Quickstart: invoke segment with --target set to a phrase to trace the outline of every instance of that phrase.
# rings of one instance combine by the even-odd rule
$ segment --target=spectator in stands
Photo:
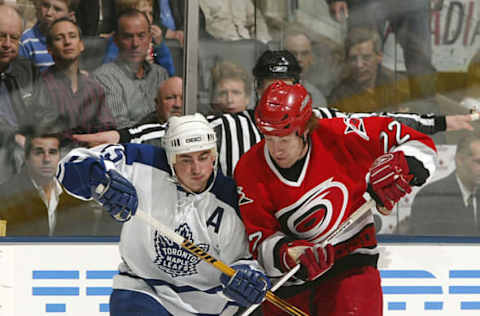
[[[214,113],[236,113],[246,110],[252,98],[252,81],[250,76],[244,68],[234,63],[227,61],[216,64],[211,70],[212,76],[212,87],[213,92],[212,103],[212,109]]]
[[[23,19],[15,9],[6,5],[0,5],[0,122],[0,183],[5,181],[14,174],[19,172],[20,167],[23,162],[23,153],[15,141],[15,135],[21,127],[30,123],[31,119],[30,113],[32,104],[32,97],[35,83],[38,77],[38,71],[32,63],[27,59],[18,56],[19,45],[23,27]],[[21,143],[23,140],[23,136],[16,134]]]
[[[27,134],[25,145],[25,166],[19,174],[0,186],[0,219],[7,220],[7,236],[31,235],[86,235],[95,234],[118,235],[121,228],[117,225],[99,227],[103,222],[108,223],[102,219],[102,212],[96,212],[91,204],[72,197],[65,193],[55,177],[57,166],[60,159],[61,141],[59,134],[55,133],[53,129],[41,127],[35,130],[31,134]]]
[[[185,0],[154,0],[154,4],[153,8],[154,14],[154,19],[155,23],[159,22],[160,28],[161,26],[162,33],[166,39],[174,39],[178,41],[182,48],[184,44],[184,18]]]
[[[409,234],[422,235],[462,235],[467,236],[480,235],[480,201],[478,197],[480,193],[480,134],[473,133],[461,139],[457,146],[455,158],[456,170],[444,178],[429,184],[420,190],[414,199],[410,216],[407,221],[406,229]]]
[[[472,109],[476,109],[477,112],[480,108],[480,49],[472,58],[469,63],[467,71],[467,79],[466,88],[462,102],[465,107]]]
[[[287,30],[284,37],[285,48],[294,55],[302,69],[300,82],[312,96],[315,106],[326,106],[327,102],[323,93],[318,90],[315,86],[305,79],[305,75],[311,67],[314,61],[314,55],[312,49],[312,41],[306,32],[299,26],[291,26]],[[315,76],[329,75],[321,73]]]
[[[112,35],[115,28],[116,19],[115,0],[81,0],[78,5],[75,14],[79,26],[84,36],[92,36],[109,37]]]
[[[170,116],[180,116],[184,115],[183,106],[183,80],[179,77],[171,77],[161,83],[155,100],[156,104],[156,112],[149,115],[140,122],[138,126],[141,129],[152,127],[160,125],[165,126]],[[145,143],[149,144],[160,147],[164,146],[160,137],[157,137],[142,141]],[[124,133],[128,134],[127,129],[117,131],[121,134]],[[109,131],[113,137],[117,137],[116,136],[114,131]]]
[[[117,25],[117,31],[114,37],[114,41],[119,48],[119,56],[114,62],[103,65],[92,74],[103,85],[106,95],[106,102],[112,111],[117,127],[122,128],[132,126],[137,123],[144,117],[155,110],[155,104],[154,99],[160,83],[168,78],[168,74],[164,68],[158,65],[149,63],[145,60],[149,50],[149,46],[152,39],[148,17],[143,13],[135,9],[130,9],[119,14]]]
[[[263,92],[270,84],[279,79],[289,84],[297,83],[300,82],[307,90],[311,95],[314,106],[326,106],[326,101],[324,96],[312,85],[307,82],[301,80],[300,76],[302,69],[294,55],[287,50],[266,50],[258,59],[256,65],[253,70],[256,82],[256,91],[258,100],[262,96]],[[281,65],[284,67],[278,67],[274,65]]]
[[[179,77],[171,77],[160,84],[155,100],[156,106],[156,110],[157,118],[156,123],[166,123],[170,116],[179,116],[183,115],[183,80]]]
[[[35,24],[36,20],[35,6],[34,5],[31,0],[16,0],[12,2],[9,2],[5,1],[2,3],[9,5],[13,5],[20,13],[24,20],[24,28],[30,28]]]
[[[156,123],[165,124],[170,116],[179,116],[183,115],[183,80],[179,77],[172,77],[161,82],[156,95],[155,100],[156,111],[149,114],[141,120],[139,124],[158,124]]]
[[[289,51],[296,57],[298,62],[302,68],[302,75],[309,70],[310,66],[313,64],[314,58],[312,47],[312,42],[310,38],[307,33],[302,30],[298,27],[299,28],[290,27],[286,32],[284,38],[284,42],[285,48]]]
[[[379,111],[389,106],[394,106],[408,99],[407,95],[403,94],[396,88],[394,74],[382,67],[382,61],[383,55],[381,51],[381,42],[378,34],[375,29],[361,28],[351,29],[346,40],[346,57],[349,67],[350,73],[332,92],[329,98],[329,105],[336,107],[345,112],[372,112]]]
[[[173,60],[169,49],[163,40],[162,32],[159,26],[151,24],[152,39],[149,48],[149,52],[146,57],[148,62],[154,62],[163,67],[167,70],[170,76],[171,76],[176,72],[173,64]],[[118,0],[116,3],[116,8],[117,12],[122,12],[131,9],[136,9],[146,14],[150,23],[153,21],[153,15],[152,0]],[[108,63],[114,61],[118,56],[118,47],[112,37],[108,41],[106,54],[103,59],[103,63]]]
[[[260,10],[256,10],[251,0],[199,0],[200,7],[205,17],[206,25],[206,31],[216,39],[227,40],[256,39],[265,43],[269,42],[271,39],[266,23]]]
[[[254,2],[256,10],[261,10],[266,23],[270,34],[274,41],[280,41],[284,36],[285,29],[288,25],[288,21],[293,17],[294,13],[293,14],[294,7],[298,6],[298,3],[293,4],[288,0],[263,0]]]
[[[55,64],[42,72],[35,95],[35,99],[40,108],[36,111],[37,121],[62,121],[67,129],[65,133],[69,135],[76,133],[90,133],[112,129],[116,126],[110,108],[106,106],[104,88],[96,81],[79,71],[79,59],[84,47],[78,25],[67,17],[54,20],[46,36],[48,51],[53,57]]]
[[[155,130],[160,125],[164,126],[170,116],[180,116],[184,114],[183,103],[183,80],[179,77],[171,77],[161,83],[155,99],[156,107],[156,111],[146,116],[136,127],[132,127],[134,130],[137,126],[141,130],[146,132],[151,129]],[[73,135],[74,139],[79,142],[85,142],[91,147],[104,144],[107,142],[118,143],[121,136],[129,138],[130,136],[129,128],[123,128],[125,129],[106,131],[101,133],[77,135]],[[149,143],[153,145],[162,146],[160,137],[163,133],[162,131],[157,137],[151,138],[148,140],[142,140],[142,142]]]
[[[414,99],[431,97],[435,95],[436,70],[432,64],[431,55],[432,55],[430,21],[430,0],[406,0],[402,1],[392,0],[326,0],[330,4],[330,8],[337,21],[342,22],[348,17],[349,29],[360,27],[374,27],[383,39],[386,21],[388,20],[392,31],[395,32],[396,39],[403,49],[404,58],[407,71],[410,89],[410,96]]]
[[[61,17],[68,17],[74,20],[74,6],[75,2],[72,0],[35,0],[35,6],[37,19],[37,23],[31,28],[26,30],[21,37],[20,55],[33,61],[36,66],[42,71],[54,64],[53,58],[47,51],[46,35],[52,22]]]

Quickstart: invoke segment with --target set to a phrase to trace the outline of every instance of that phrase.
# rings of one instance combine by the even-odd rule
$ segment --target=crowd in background
[[[118,235],[121,227],[106,216],[99,206],[91,202],[76,200],[65,193],[54,177],[60,156],[72,148],[85,145],[80,135],[128,128],[145,123],[165,123],[170,115],[183,115],[182,86],[185,33],[185,0],[4,0],[0,8],[0,220],[7,219],[7,235]],[[301,68],[299,82],[309,91],[314,107],[332,107],[344,112],[394,112],[439,113],[449,111],[464,113],[476,108],[480,94],[480,51],[469,62],[464,89],[447,95],[437,89],[438,74],[432,62],[430,19],[432,8],[439,8],[437,1],[350,0],[346,1],[230,0],[200,0],[199,44],[198,109],[205,114],[237,113],[254,108],[259,96],[252,70],[258,57],[267,50],[289,50]],[[480,231],[476,199],[477,187],[480,183],[480,153],[474,131],[458,150],[455,160],[457,173],[449,175],[449,184],[425,188],[414,203],[411,216],[402,222],[397,231],[416,235],[433,234],[478,235]],[[405,56],[405,71],[395,71],[383,65],[386,32],[394,32]],[[461,197],[462,218],[449,216],[448,210],[442,211],[445,216],[432,216],[422,210],[440,195]],[[464,135],[456,134],[450,138],[444,135],[435,140],[440,144],[453,144]],[[437,228],[433,232],[419,224],[427,221]],[[446,207],[451,202],[446,201],[438,204]]]

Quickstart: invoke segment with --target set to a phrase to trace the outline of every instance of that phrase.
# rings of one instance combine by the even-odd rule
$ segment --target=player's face
[[[302,68],[302,72],[306,72],[313,63],[313,56],[311,44],[310,40],[306,36],[299,34],[300,35],[291,36],[287,37],[285,45],[286,49],[292,53],[296,58],[298,62]]]
[[[281,79],[277,78],[273,78],[269,79],[263,79],[261,83],[258,87],[257,90],[257,94],[260,99],[263,94],[263,93],[272,83],[276,81],[281,80],[286,83],[290,85],[292,85],[294,82],[294,78],[283,78]]]
[[[119,24],[119,29],[115,37],[115,42],[119,48],[120,57],[127,62],[131,63],[138,64],[144,61],[148,53],[151,40],[151,34],[148,22],[143,15],[138,15],[130,17],[125,16],[120,18]]]
[[[72,18],[72,14],[70,14],[66,1],[54,0],[37,0],[36,5],[36,13],[37,19],[41,25],[42,29],[47,30],[51,23],[57,19],[68,16]]]
[[[369,83],[374,83],[378,69],[378,65],[382,62],[382,55],[375,52],[374,45],[373,41],[367,41],[362,43],[355,45],[350,48],[349,53],[348,60],[352,74],[352,78],[356,80],[359,85],[365,85]]]
[[[17,15],[13,14],[7,14],[6,10],[2,10],[2,13],[0,17],[0,68],[2,71],[8,66],[11,61],[17,57],[20,40],[22,33],[22,21]]]
[[[50,35],[52,36],[52,45],[48,48],[49,52],[54,58],[57,63],[65,61],[73,61],[77,60],[84,48],[83,42],[80,38],[79,30],[75,25],[67,21],[56,23],[50,31]]]
[[[179,116],[183,115],[183,90],[182,81],[179,77],[175,77],[166,80],[159,89],[156,99],[155,99],[158,118],[159,118],[160,122],[166,122],[170,116]]]
[[[215,108],[224,113],[235,113],[243,111],[246,109],[251,97],[246,94],[245,83],[240,79],[224,79],[218,84],[216,88],[214,100],[214,104]]]
[[[177,155],[174,167],[177,178],[181,184],[189,190],[198,193],[205,190],[208,181],[213,171],[215,158],[214,153],[210,150],[205,150],[196,152]]]
[[[294,132],[286,136],[277,136],[265,135],[265,142],[271,157],[279,167],[284,168],[289,168],[293,166],[293,164],[304,156],[307,150],[307,146],[303,141],[301,137],[297,136],[298,135]]]
[[[58,163],[60,159],[59,140],[56,138],[51,138],[36,138],[32,139],[32,145],[30,153],[27,158],[26,161],[29,170],[34,179],[47,180],[51,180],[55,174]]]

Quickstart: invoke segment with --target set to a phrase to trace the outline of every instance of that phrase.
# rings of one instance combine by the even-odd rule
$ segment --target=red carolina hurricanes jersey
[[[258,259],[270,276],[275,277],[281,274],[274,257],[276,246],[285,237],[307,240],[313,242],[321,242],[353,212],[365,202],[364,196],[367,186],[367,175],[369,168],[377,157],[387,152],[402,150],[405,155],[416,157],[433,175],[436,163],[436,150],[433,141],[427,136],[388,118],[370,117],[361,119],[347,118],[323,119],[318,122],[318,128],[311,134],[309,150],[299,178],[296,182],[285,179],[273,164],[263,140],[241,157],[234,174],[238,186],[241,215],[247,230],[250,250]],[[357,262],[363,256],[374,258],[375,264],[378,257],[372,213],[359,220],[333,241],[336,251],[336,260],[355,253]]]

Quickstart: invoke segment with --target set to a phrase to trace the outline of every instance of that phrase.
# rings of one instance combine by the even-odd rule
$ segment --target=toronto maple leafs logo
[[[154,263],[163,271],[169,274],[173,277],[192,275],[197,273],[196,265],[201,261],[201,259],[189,252],[173,241],[163,236],[157,231],[155,231],[155,237],[154,237],[156,256]],[[192,233],[187,223],[183,223],[174,231],[191,242],[195,242],[192,237]],[[201,249],[208,253],[209,248],[209,244],[195,244]]]
[[[359,118],[348,118],[348,117],[343,119],[346,126],[345,133],[345,135],[349,133],[353,132],[357,134],[364,139],[368,141],[369,137],[366,132],[363,120]]]

